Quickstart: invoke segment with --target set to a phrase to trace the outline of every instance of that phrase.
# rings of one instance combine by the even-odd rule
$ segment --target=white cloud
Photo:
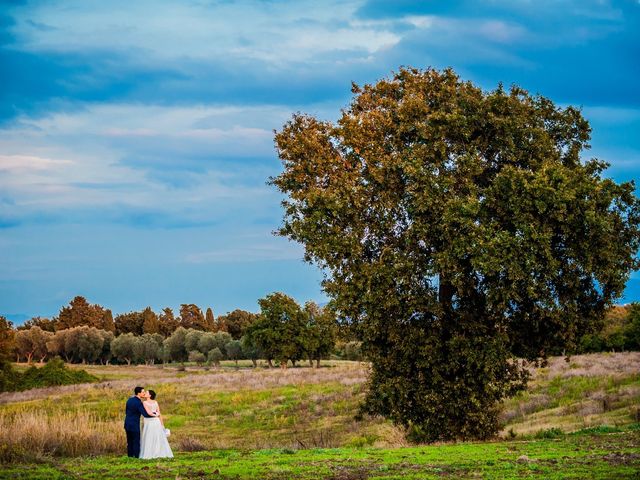
[[[209,222],[231,215],[245,215],[249,218],[263,218],[278,209],[278,195],[264,183],[276,165],[271,128],[281,125],[289,115],[288,108],[276,106],[257,107],[217,106],[172,107],[134,104],[88,104],[74,112],[61,112],[39,117],[22,117],[13,125],[0,130],[0,188],[6,201],[0,203],[0,214],[13,218],[69,215],[69,220],[88,221],[93,213],[94,221],[110,222],[151,216],[161,222],[164,217],[175,223]],[[274,159],[267,166],[252,158]]]
[[[57,160],[35,156],[23,155],[0,155],[0,171],[22,172],[49,170],[72,164],[71,160]]]
[[[18,21],[14,31],[19,37],[21,47],[30,51],[75,52],[92,50],[125,52],[130,49],[144,53],[137,57],[142,63],[159,59],[180,58],[219,60],[226,58],[245,59],[258,59],[277,64],[307,60],[319,54],[335,51],[356,50],[371,53],[398,42],[401,38],[383,25],[350,21],[361,2],[345,1],[316,2],[312,0],[284,2],[263,2],[256,0],[240,3],[179,2],[159,4],[147,1],[129,2],[66,2],[60,5],[46,3],[28,6],[27,16],[19,8],[15,10]]]
[[[196,264],[203,264],[227,262],[231,262],[235,263],[240,262],[273,261],[302,260],[304,252],[300,245],[281,240],[281,245],[248,245],[244,247],[234,248],[225,247],[211,251],[188,254],[185,258],[186,262]],[[268,235],[264,235],[262,239],[268,239]]]

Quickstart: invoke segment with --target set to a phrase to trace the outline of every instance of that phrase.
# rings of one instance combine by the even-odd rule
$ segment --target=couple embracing
[[[134,395],[127,400],[124,426],[127,437],[127,446],[128,456],[145,459],[156,458],[172,458],[173,454],[167,439],[169,431],[164,428],[160,413],[160,409],[156,400],[156,393],[152,390],[147,391],[142,387],[137,386],[134,390]],[[140,430],[140,416],[144,417],[144,423],[141,437]]]

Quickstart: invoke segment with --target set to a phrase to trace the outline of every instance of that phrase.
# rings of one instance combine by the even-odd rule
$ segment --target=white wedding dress
[[[141,439],[140,459],[166,458],[173,458],[173,454],[166,437],[165,431],[159,418],[145,418],[143,420],[143,427]],[[147,405],[154,411],[158,411],[157,402],[148,402]]]

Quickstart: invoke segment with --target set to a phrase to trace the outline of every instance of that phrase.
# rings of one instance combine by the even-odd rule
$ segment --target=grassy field
[[[382,419],[368,417],[359,422],[353,419],[365,387],[367,364],[352,362],[326,362],[322,368],[250,369],[248,363],[225,363],[221,369],[186,368],[154,366],[82,366],[101,379],[101,383],[48,388],[0,395],[0,459],[3,463],[1,478],[133,478],[142,465],[121,456],[126,449],[122,426],[124,402],[136,383],[157,391],[176,458],[170,461],[144,463],[144,476],[152,478],[389,478],[438,478],[446,474],[453,477],[518,478],[529,475],[541,478],[585,478],[588,471],[590,478],[634,478],[640,469],[640,410],[640,353],[614,353],[552,359],[547,367],[535,370],[529,390],[504,403],[502,441],[411,447],[405,442],[401,431]]]
[[[369,479],[418,479],[469,478],[503,479],[516,478],[567,479],[636,479],[640,470],[640,455],[638,451],[640,431],[625,431],[620,433],[567,435],[556,439],[502,442],[467,443],[388,449],[364,448],[319,449],[307,450],[278,449],[245,451],[228,449],[194,453],[181,453],[173,460],[143,461],[121,457],[104,456],[95,458],[57,459],[38,464],[8,464],[0,475],[4,478],[53,480],[74,478],[103,480],[140,478],[169,479],[202,479],[206,478],[227,479],[324,479],[346,480]]]

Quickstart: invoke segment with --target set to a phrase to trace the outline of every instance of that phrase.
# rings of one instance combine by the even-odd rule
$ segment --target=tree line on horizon
[[[288,362],[295,363],[304,358],[317,367],[322,359],[335,352],[348,359],[360,359],[358,342],[339,334],[340,327],[335,316],[329,309],[307,301],[303,307],[290,297],[278,292],[259,300],[261,313],[252,313],[238,309],[214,319],[211,307],[204,313],[194,304],[182,304],[178,318],[167,307],[159,316],[149,307],[139,312],[130,312],[112,317],[110,310],[99,305],[91,304],[83,297],[77,296],[52,319],[34,318],[14,330],[12,324],[0,316],[0,334],[4,339],[0,344],[5,358],[31,363],[59,357],[70,363],[103,364],[153,364],[157,362],[193,362],[199,364],[219,365],[220,360],[251,359],[255,368],[258,359],[265,359],[271,368],[276,362],[285,369]]]
[[[171,335],[178,327],[189,328],[197,330],[216,332],[221,331],[230,333],[234,339],[239,339],[244,328],[254,320],[257,314],[239,309],[215,318],[213,311],[209,306],[204,313],[201,308],[194,304],[181,304],[178,315],[174,314],[173,309],[166,307],[159,313],[154,312],[150,306],[138,311],[131,311],[113,316],[111,309],[98,304],[90,304],[84,296],[76,296],[52,318],[38,317],[33,317],[17,327],[17,330],[25,330],[35,326],[50,332],[81,326],[88,326],[114,333],[117,336],[127,332],[135,335],[152,334],[160,334],[164,337]]]

